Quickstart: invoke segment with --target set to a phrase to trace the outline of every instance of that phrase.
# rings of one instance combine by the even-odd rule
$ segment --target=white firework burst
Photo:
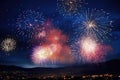
[[[10,38],[8,38],[4,39],[1,43],[1,47],[3,51],[8,52],[9,52],[15,49],[16,47],[16,41],[14,39]]]
[[[112,22],[109,17],[109,13],[106,13],[104,10],[100,9],[102,10],[92,9],[93,10],[87,9],[89,10],[84,10],[81,14],[77,19],[74,24],[74,26],[78,27],[76,28],[76,32],[79,32],[81,36],[83,35],[87,36],[91,36],[98,41],[102,41],[102,42],[107,39],[108,40],[110,35],[111,35],[110,33],[112,29],[111,26],[112,28]]]

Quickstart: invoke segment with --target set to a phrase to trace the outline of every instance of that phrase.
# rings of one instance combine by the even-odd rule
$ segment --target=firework
[[[44,45],[34,48],[33,52],[34,51],[32,55],[32,59],[35,64],[41,64],[41,65],[45,63],[46,63],[46,64],[50,62],[51,63],[56,62],[57,58],[57,55],[59,55],[62,47],[61,46],[60,44],[45,44],[47,45]]]
[[[97,46],[97,44],[94,40],[89,37],[86,38],[81,40],[81,46],[83,51],[84,49],[84,53],[87,53],[85,54],[90,53],[94,53]]]
[[[58,5],[57,3],[60,13],[70,15],[75,14],[79,14],[79,10],[80,10],[82,6],[83,0],[58,0]]]
[[[34,32],[34,36],[32,37],[35,37],[31,40],[34,45],[36,44],[37,45],[41,44],[39,45],[41,45],[47,42],[48,42],[48,37],[53,29],[53,26],[51,21],[47,20],[48,21],[45,21],[43,25],[36,27],[33,32]]]
[[[80,41],[79,46],[80,44],[80,54],[82,59],[84,59],[84,61],[92,63],[97,62],[103,61],[105,58],[105,57],[110,50],[111,52],[111,47],[110,46],[102,45],[101,44],[96,42],[93,38],[89,37],[83,37]]]
[[[110,33],[112,29],[111,28],[111,22],[112,22],[109,18],[109,13],[106,13],[106,12],[102,10],[95,10],[97,9],[88,10],[90,9],[83,11],[80,16],[80,17],[77,18],[74,24],[74,27],[76,27],[76,32],[77,36],[79,32],[80,35],[79,36],[85,35],[86,36],[92,36],[95,40],[103,42],[104,40],[108,40],[109,38],[108,36],[112,35]]]
[[[47,40],[48,42],[53,44],[54,46],[54,48],[56,48],[55,54],[52,56],[52,59],[54,59],[54,61],[60,64],[68,63],[72,63],[73,61],[73,57],[71,53],[71,49],[70,49],[69,45],[67,45],[68,38],[67,37],[64,33],[63,35],[63,32],[57,29],[52,29],[54,30],[51,30],[48,36]]]
[[[8,52],[9,52],[15,49],[16,47],[16,41],[14,39],[10,38],[8,38],[4,39],[1,43],[1,47],[3,51]]]
[[[58,43],[62,44],[67,42],[67,38],[66,35],[64,35],[61,31],[57,29],[53,29],[53,31],[52,29],[47,37],[47,41],[51,42],[52,43]]]
[[[71,50],[68,46],[64,45],[56,44],[47,44],[49,45],[45,45],[39,46],[34,48],[33,53],[31,57],[31,58],[33,62],[34,63],[39,65],[52,64],[56,64],[61,63],[59,64],[72,63],[73,61],[73,56],[71,54]]]
[[[31,37],[32,39],[34,35],[34,31],[36,27],[41,27],[40,24],[41,26],[44,22],[44,17],[43,19],[42,14],[36,11],[30,10],[29,10],[22,12],[18,17],[16,22],[17,32],[18,34],[31,39]]]
[[[41,43],[45,42],[45,40],[47,33],[45,27],[39,27],[35,29],[34,32],[34,37],[33,35],[34,38],[32,40],[33,43],[38,44],[43,44]]]
[[[73,56],[71,56],[71,51],[70,47],[66,44],[67,42],[67,36],[62,33],[63,32],[57,29],[51,29],[47,34],[45,37],[45,41],[40,45],[39,46],[41,47],[34,48],[32,56],[32,61],[36,64],[42,64],[40,65],[47,64],[53,64],[62,63],[60,64],[64,63],[62,64],[67,63],[71,63],[73,60]],[[42,32],[41,30],[40,34]],[[41,39],[36,39],[39,40]]]
[[[53,54],[50,59],[53,64],[56,64],[54,63],[58,62],[59,57],[58,59],[58,57],[62,49],[62,46],[60,44],[54,43],[49,45],[50,49],[53,51]]]
[[[87,60],[87,61],[91,61],[91,59],[94,59],[95,62],[97,55],[96,54],[96,50],[97,44],[94,40],[89,37],[85,38],[83,38],[80,43],[81,44],[80,47],[81,45],[81,50],[80,50],[83,58]]]
[[[32,56],[32,59],[35,64],[41,64],[48,60],[49,60],[49,58],[53,53],[51,49],[47,46],[43,46],[45,47],[38,47],[34,49],[34,52]]]

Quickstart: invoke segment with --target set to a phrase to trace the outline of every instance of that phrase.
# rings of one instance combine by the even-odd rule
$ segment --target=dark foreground
[[[27,74],[24,72],[17,71],[15,72],[10,72],[12,73],[8,72],[4,71],[5,72],[0,72],[0,80],[120,80],[120,75],[118,74],[98,74],[94,75],[96,74],[90,75],[81,75],[83,76],[79,75],[67,75],[63,74],[59,75],[55,74],[57,75],[53,74],[55,75],[50,74],[52,75],[48,74],[50,75],[43,75],[39,74],[41,75],[36,74],[38,75],[34,74]]]
[[[15,66],[0,65],[0,80],[120,80],[120,60],[112,60],[110,61],[101,63],[93,64],[80,65],[74,66],[70,66],[62,68],[23,68]]]

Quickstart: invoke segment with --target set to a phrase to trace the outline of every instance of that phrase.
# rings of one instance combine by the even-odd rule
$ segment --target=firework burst
[[[83,11],[83,14],[82,12],[79,18],[78,17],[74,24],[74,27],[76,27],[76,31],[77,35],[79,33],[81,37],[83,35],[88,36],[92,36],[95,40],[103,42],[103,41],[107,39],[108,41],[109,37],[107,37],[111,35],[110,33],[112,29],[111,26],[111,22],[113,21],[110,21],[109,17],[109,13],[106,13],[106,12],[102,10],[97,10],[95,9],[89,10],[90,9]]]
[[[40,13],[36,11],[30,10],[29,10],[22,12],[18,17],[16,23],[17,30],[17,34],[23,36],[27,38],[31,38],[29,39],[33,38],[34,34],[34,31],[36,27],[40,27],[40,24],[41,26],[44,22],[44,19],[41,13]]]
[[[12,38],[8,38],[4,39],[1,43],[1,47],[3,51],[8,52],[9,52],[15,49],[16,47],[16,41]]]
[[[82,61],[92,63],[101,62],[99,61],[104,61],[105,59],[105,57],[110,50],[111,52],[112,48],[110,46],[101,44],[96,42],[94,39],[94,38],[86,36],[87,37],[82,37],[80,41],[78,43],[79,47],[78,51],[79,49],[79,57],[82,58]]]
[[[44,64],[48,65],[46,64],[58,64],[58,63],[62,64],[67,63],[71,63],[73,60],[73,56],[71,55],[71,51],[70,47],[66,44],[67,40],[67,36],[62,33],[63,32],[57,29],[51,29],[46,36],[43,37],[45,37],[45,41],[40,45],[37,45],[41,47],[34,48],[32,56],[32,61],[36,64],[44,65]],[[38,38],[39,39],[35,39],[38,41],[42,38]],[[39,36],[41,37],[41,35]]]
[[[35,64],[42,64],[48,60],[49,60],[50,57],[53,53],[51,49],[49,48],[51,47],[45,46],[41,46],[43,47],[38,47],[34,49],[34,52],[32,56],[32,59]]]
[[[92,38],[88,37],[84,38],[83,38],[80,43],[80,51],[82,55],[80,56],[84,57],[82,58],[90,62],[93,60],[95,60],[93,61],[97,60],[97,58],[96,49],[98,45],[97,44]]]
[[[69,15],[76,14],[74,15],[79,14],[79,10],[81,9],[83,2],[83,0],[58,0],[58,5],[57,3],[60,13],[62,13],[64,16],[65,14]]]

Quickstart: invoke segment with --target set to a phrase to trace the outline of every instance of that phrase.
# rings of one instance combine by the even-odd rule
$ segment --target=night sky
[[[101,62],[104,57],[105,61],[113,59],[120,59],[120,0],[86,0],[82,3],[80,3],[80,6],[76,3],[78,10],[74,12],[72,11],[68,11],[69,9],[64,10],[64,6],[61,7],[60,5],[64,5],[59,2],[60,0],[59,1],[55,0],[0,0],[0,53],[0,64],[9,65],[13,65],[25,67],[59,67],[69,65],[76,65],[80,64],[91,63],[93,57],[94,60],[95,58],[95,63]],[[84,50],[78,51],[81,47],[79,43],[79,42],[83,41],[84,44],[85,40],[86,40],[86,36],[81,28],[82,26],[82,22],[86,19],[79,17],[80,15],[86,13],[83,11],[88,10],[93,10],[91,9],[95,9],[99,10],[103,9],[106,13],[109,13],[109,18],[106,22],[107,18],[106,15],[102,15],[104,18],[100,20],[96,24],[102,25],[102,27],[107,26],[107,28],[103,30],[108,29],[107,33],[102,35],[98,41],[97,40],[99,50],[97,50],[96,54],[90,55],[86,55]],[[8,38],[10,39],[14,39],[15,43],[15,48],[10,50],[3,49],[3,41]],[[49,58],[51,59],[46,60],[45,57],[41,57],[41,59],[35,60],[39,57],[36,58],[36,52],[43,51],[40,49],[45,48],[47,47],[47,51],[46,49],[44,50],[53,55]],[[46,33],[45,36],[43,31],[42,37],[44,36],[44,38],[39,37],[40,38],[36,37],[43,29]],[[59,41],[53,39],[55,34],[59,39],[60,37]],[[108,21],[113,22],[109,25],[106,25]],[[52,46],[52,53],[50,53],[51,51],[51,47],[49,51],[49,45]],[[93,43],[95,41],[91,41],[87,47]],[[101,11],[100,11],[96,14],[100,14],[103,12]],[[87,35],[87,37],[91,37],[91,33],[90,35]],[[94,11],[92,15],[96,15],[95,13]],[[104,36],[108,37],[104,39],[103,35]],[[57,44],[57,46],[55,45],[51,45],[53,44]],[[47,57],[50,54],[46,54]],[[96,40],[94,36],[93,38]],[[80,25],[78,26],[75,25]],[[108,30],[111,29],[110,31]]]

